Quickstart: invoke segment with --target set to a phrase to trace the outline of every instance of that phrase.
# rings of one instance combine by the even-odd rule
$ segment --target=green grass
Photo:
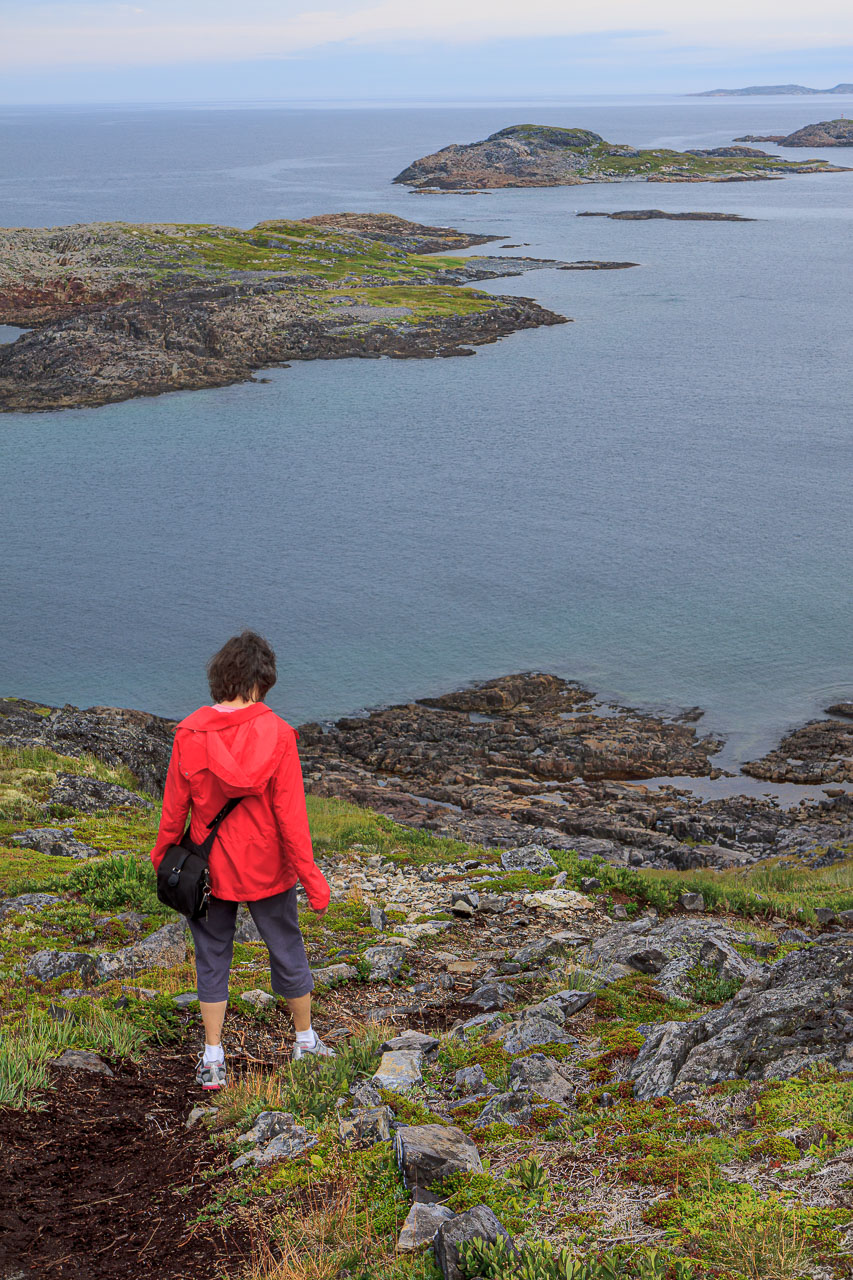
[[[100,911],[122,911],[132,910],[158,916],[174,918],[174,914],[159,901],[156,895],[156,877],[150,859],[146,856],[118,855],[75,864],[75,869],[65,878],[63,887],[72,893],[79,894],[83,901]]]

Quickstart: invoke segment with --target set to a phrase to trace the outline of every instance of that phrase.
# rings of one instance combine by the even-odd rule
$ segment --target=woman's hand
[[[311,908],[315,915],[320,919],[324,917],[328,909],[328,906],[321,908]]]

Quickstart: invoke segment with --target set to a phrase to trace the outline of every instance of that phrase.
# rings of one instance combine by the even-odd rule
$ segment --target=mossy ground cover
[[[424,1083],[405,1096],[385,1094],[399,1122],[456,1124],[473,1136],[483,1156],[483,1172],[456,1176],[442,1190],[452,1209],[487,1202],[517,1236],[530,1270],[506,1273],[514,1279],[566,1280],[560,1253],[591,1276],[729,1280],[840,1280],[850,1265],[850,1206],[825,1192],[838,1161],[853,1141],[853,1079],[825,1070],[784,1082],[726,1082],[686,1102],[634,1100],[629,1077],[645,1023],[694,1017],[714,1006],[721,993],[697,978],[689,1001],[666,1000],[649,977],[639,974],[606,986],[570,1027],[579,1045],[541,1045],[578,1083],[574,1107],[541,1106],[528,1126],[478,1125],[482,1102],[452,1112],[455,1071],[478,1064],[497,1090],[507,1089],[514,1058],[485,1030],[466,1039],[443,1036],[436,1057],[424,1066]],[[289,1030],[281,1010],[257,1012],[240,1000],[241,992],[266,983],[265,952],[260,945],[240,944],[235,948],[231,1034],[242,1065],[206,1123],[212,1155],[207,1203],[198,1218],[245,1226],[255,1241],[255,1261],[227,1274],[227,1280],[438,1280],[430,1253],[405,1258],[396,1251],[397,1235],[410,1205],[389,1142],[363,1148],[342,1146],[337,1132],[338,1099],[374,1069],[378,1044],[392,1029],[358,1018],[363,983],[318,995],[318,1018],[347,1010],[347,1030],[335,1061],[291,1064],[280,1050]],[[62,817],[78,837],[103,852],[86,863],[52,858],[8,844],[11,832],[55,820],[43,808],[57,772],[79,772],[134,787],[126,772],[51,754],[4,751],[0,760],[0,874],[5,895],[46,889],[63,900],[42,912],[10,915],[0,925],[0,1039],[0,1105],[38,1107],[54,1087],[48,1062],[66,1047],[94,1049],[115,1065],[140,1060],[158,1045],[198,1041],[197,1013],[177,1011],[172,996],[194,988],[193,962],[134,975],[133,985],[157,992],[152,1000],[127,993],[119,980],[92,987],[84,998],[62,1002],[59,991],[74,979],[41,984],[25,976],[26,958],[41,946],[71,949],[125,946],[131,935],[111,918],[126,909],[141,912],[150,931],[167,918],[155,897],[148,853],[157,826],[158,808]],[[721,885],[707,900],[752,933],[773,932],[761,919],[797,899],[805,907],[848,900],[844,863],[815,873],[811,882],[765,873],[736,876],[628,873],[562,853],[554,855],[572,888],[594,873],[603,883],[592,895],[600,906],[618,895],[639,908],[653,901],[664,913],[686,887]],[[317,853],[360,859],[378,855],[389,863],[457,869],[465,859],[482,864],[468,873],[518,899],[525,891],[550,884],[550,877],[501,873],[496,853],[399,827],[386,818],[338,801],[308,798]],[[236,1137],[265,1109],[287,1110],[318,1137],[315,1147],[293,1161],[230,1173],[222,1164],[241,1150]],[[353,893],[334,903],[323,922],[306,913],[305,932],[312,953],[352,959],[383,937],[370,928],[367,904]],[[435,945],[474,948],[487,944],[488,934],[462,923]],[[432,955],[427,945],[414,951],[399,985],[408,988]],[[767,900],[756,912],[754,894]]]

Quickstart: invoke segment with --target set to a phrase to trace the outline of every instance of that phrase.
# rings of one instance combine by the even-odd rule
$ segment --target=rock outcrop
[[[853,146],[853,120],[846,118],[840,118],[835,120],[819,122],[806,126],[787,135],[776,134],[772,135],[746,135],[734,141],[738,142],[771,142],[784,147],[801,147],[816,148]],[[853,92],[850,86],[846,86],[847,92]]]
[[[745,763],[742,767],[744,772],[752,776],[777,782],[797,783],[801,784],[853,782],[853,724],[849,720],[814,720],[787,735],[778,747],[758,760]]]
[[[745,216],[731,213],[694,211],[674,212],[657,209],[645,209],[641,210],[624,210],[612,212],[584,211],[577,213],[578,217],[603,217],[615,220],[628,220],[633,221],[656,220],[703,221],[726,221],[743,222],[756,220]]]
[[[641,1099],[673,1094],[692,1087],[712,1085],[730,1079],[766,1080],[793,1076],[818,1062],[842,1071],[853,1071],[853,934],[847,933],[820,940],[807,950],[794,952],[752,976],[730,1002],[694,1021],[661,1023],[650,1027],[633,1069],[635,1095]]]

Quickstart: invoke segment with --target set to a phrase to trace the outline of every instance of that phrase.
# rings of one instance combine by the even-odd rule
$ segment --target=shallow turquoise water
[[[264,628],[279,650],[282,677],[270,702],[295,722],[446,689],[464,681],[535,666],[584,680],[605,693],[656,705],[703,705],[709,725],[731,735],[730,758],[749,755],[782,730],[852,691],[851,624],[850,240],[853,174],[737,184],[637,184],[417,198],[386,181],[410,159],[450,140],[468,140],[521,118],[591,126],[617,141],[712,146],[743,132],[790,129],[818,117],[819,103],[773,102],[646,102],[384,112],[265,111],[0,113],[0,130],[12,161],[0,185],[0,221],[34,225],[100,218],[204,218],[247,225],[263,218],[347,208],[390,210],[419,220],[492,230],[536,256],[633,260],[639,269],[602,273],[539,272],[489,285],[490,292],[523,293],[575,320],[569,325],[518,334],[465,360],[316,362],[269,373],[269,383],[171,395],[88,411],[2,417],[5,594],[0,636],[5,689],[48,701],[111,702],[180,714],[204,698],[203,662],[224,636],[243,624]],[[578,209],[646,207],[734,210],[760,219],[750,224],[623,223],[573,217]]]

